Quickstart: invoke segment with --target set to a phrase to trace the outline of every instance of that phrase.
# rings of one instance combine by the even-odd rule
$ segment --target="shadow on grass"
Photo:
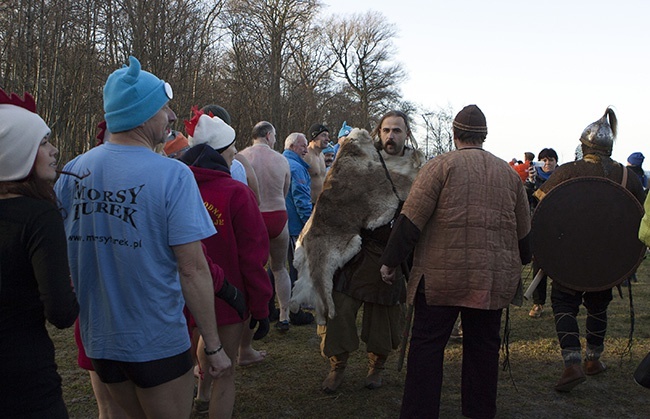
[[[627,290],[621,300],[616,292],[609,311],[609,325],[603,358],[608,368],[602,375],[591,377],[568,394],[557,393],[552,388],[562,372],[562,364],[549,303],[541,319],[528,318],[531,303],[525,302],[523,307],[511,307],[512,330],[510,337],[511,371],[500,371],[497,406],[499,418],[590,418],[647,418],[650,414],[648,403],[650,391],[635,384],[632,375],[637,365],[650,349],[650,264],[645,260],[638,271],[639,282],[633,285],[636,318],[635,337],[631,353],[621,357],[626,347],[630,323]],[[265,339],[255,344],[256,348],[268,350],[269,355],[263,363],[236,368],[237,396],[234,417],[240,418],[395,418],[399,416],[406,366],[400,373],[396,371],[397,351],[389,358],[384,376],[384,387],[370,391],[363,386],[368,364],[364,344],[350,358],[344,382],[337,393],[328,396],[319,389],[329,369],[328,363],[320,354],[315,325],[294,327],[285,335],[272,330]],[[50,327],[49,331],[56,345],[59,370],[63,378],[64,396],[72,418],[97,418],[97,411],[88,374],[76,366],[76,349],[72,329],[60,331]],[[440,416],[446,418],[460,418],[460,376],[462,357],[462,344],[451,341],[447,348]],[[584,332],[585,308],[578,317],[580,326]],[[522,273],[528,286],[530,279],[525,268]]]

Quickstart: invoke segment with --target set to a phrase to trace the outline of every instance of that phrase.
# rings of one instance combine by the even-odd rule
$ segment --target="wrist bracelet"
[[[214,350],[209,351],[206,346],[205,348],[204,346],[204,350],[205,354],[209,356],[212,355],[216,354],[221,351],[223,347],[221,343],[218,348]]]

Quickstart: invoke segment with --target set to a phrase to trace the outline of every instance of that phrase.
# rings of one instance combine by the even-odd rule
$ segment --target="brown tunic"
[[[473,308],[494,310],[506,307],[512,300],[520,281],[521,269],[518,241],[526,236],[530,229],[530,214],[528,200],[521,180],[505,161],[480,148],[465,148],[435,157],[422,168],[412,187],[402,212],[422,232],[415,250],[414,263],[408,284],[407,301],[412,303],[420,281],[423,279],[427,305],[453,305]]]

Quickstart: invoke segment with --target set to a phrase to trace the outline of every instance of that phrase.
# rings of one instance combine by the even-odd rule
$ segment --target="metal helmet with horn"
[[[596,151],[610,155],[613,147],[613,144],[617,134],[617,118],[612,108],[608,107],[603,115],[599,120],[592,123],[584,129],[580,138],[581,143],[591,148]]]

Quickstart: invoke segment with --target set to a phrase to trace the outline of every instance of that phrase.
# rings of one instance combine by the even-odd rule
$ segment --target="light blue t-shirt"
[[[176,355],[191,347],[182,308],[184,304],[173,246],[201,240],[216,233],[190,169],[179,161],[163,157],[144,147],[119,145],[106,143],[76,158],[65,166],[64,171],[86,177],[81,179],[63,174],[54,187],[61,202],[67,238],[71,273],[80,306],[80,328],[85,350],[90,358],[137,362],[149,361]]]
[[[239,181],[244,184],[248,185],[245,168],[242,163],[235,159],[232,162],[230,169],[231,177],[234,179]]]

